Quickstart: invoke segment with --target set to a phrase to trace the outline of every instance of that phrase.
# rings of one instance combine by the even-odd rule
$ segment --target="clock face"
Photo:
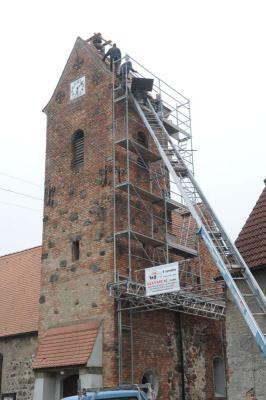
[[[70,83],[70,100],[73,100],[85,94],[85,76],[84,76],[80,78]]]

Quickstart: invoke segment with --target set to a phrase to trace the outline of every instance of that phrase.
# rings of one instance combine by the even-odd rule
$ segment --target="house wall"
[[[231,296],[228,292],[226,323],[227,351],[228,373],[228,400],[265,400],[266,365],[266,361],[260,350],[258,349],[253,337],[249,331],[240,313],[234,304]],[[266,292],[266,275],[265,270],[254,272],[254,276],[260,285],[265,294]],[[262,331],[266,334],[266,321],[265,317],[258,317],[258,321],[261,323]],[[249,300],[248,303],[253,311],[255,306]]]
[[[34,385],[34,374],[32,368],[31,369],[32,360],[35,354],[37,346],[37,335],[25,335],[13,337],[0,338],[0,352],[3,356],[2,377],[2,393],[16,393],[16,400],[32,400]]]

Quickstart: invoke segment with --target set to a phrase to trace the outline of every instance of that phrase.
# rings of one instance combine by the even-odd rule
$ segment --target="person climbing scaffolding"
[[[116,43],[113,44],[113,45],[107,52],[104,56],[103,59],[104,62],[107,57],[111,58],[110,59],[110,71],[113,71],[113,68],[117,76],[119,68],[121,61],[121,53],[120,49],[116,46]]]

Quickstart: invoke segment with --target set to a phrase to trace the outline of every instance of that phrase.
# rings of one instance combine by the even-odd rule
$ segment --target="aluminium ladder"
[[[157,147],[159,153],[167,169],[174,184],[179,191],[183,198],[186,206],[197,224],[198,232],[203,239],[233,298],[248,327],[255,339],[258,346],[263,353],[266,358],[266,334],[263,333],[257,320],[262,316],[264,320],[266,316],[266,298],[260,287],[234,244],[229,238],[191,172],[181,156],[179,151],[178,144],[168,133],[159,116],[154,109],[149,99],[143,104],[130,93],[130,99],[154,141]],[[260,312],[251,309],[247,302],[252,298]],[[240,281],[240,287],[235,283]],[[245,292],[249,289],[249,293]]]

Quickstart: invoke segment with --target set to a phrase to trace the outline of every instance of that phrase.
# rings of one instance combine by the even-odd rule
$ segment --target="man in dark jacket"
[[[114,69],[117,76],[118,69],[120,65],[121,61],[121,52],[119,48],[117,47],[115,43],[113,45],[107,52],[104,56],[103,58],[103,62],[109,55],[110,59],[110,70],[113,71],[113,66],[114,64]]]

